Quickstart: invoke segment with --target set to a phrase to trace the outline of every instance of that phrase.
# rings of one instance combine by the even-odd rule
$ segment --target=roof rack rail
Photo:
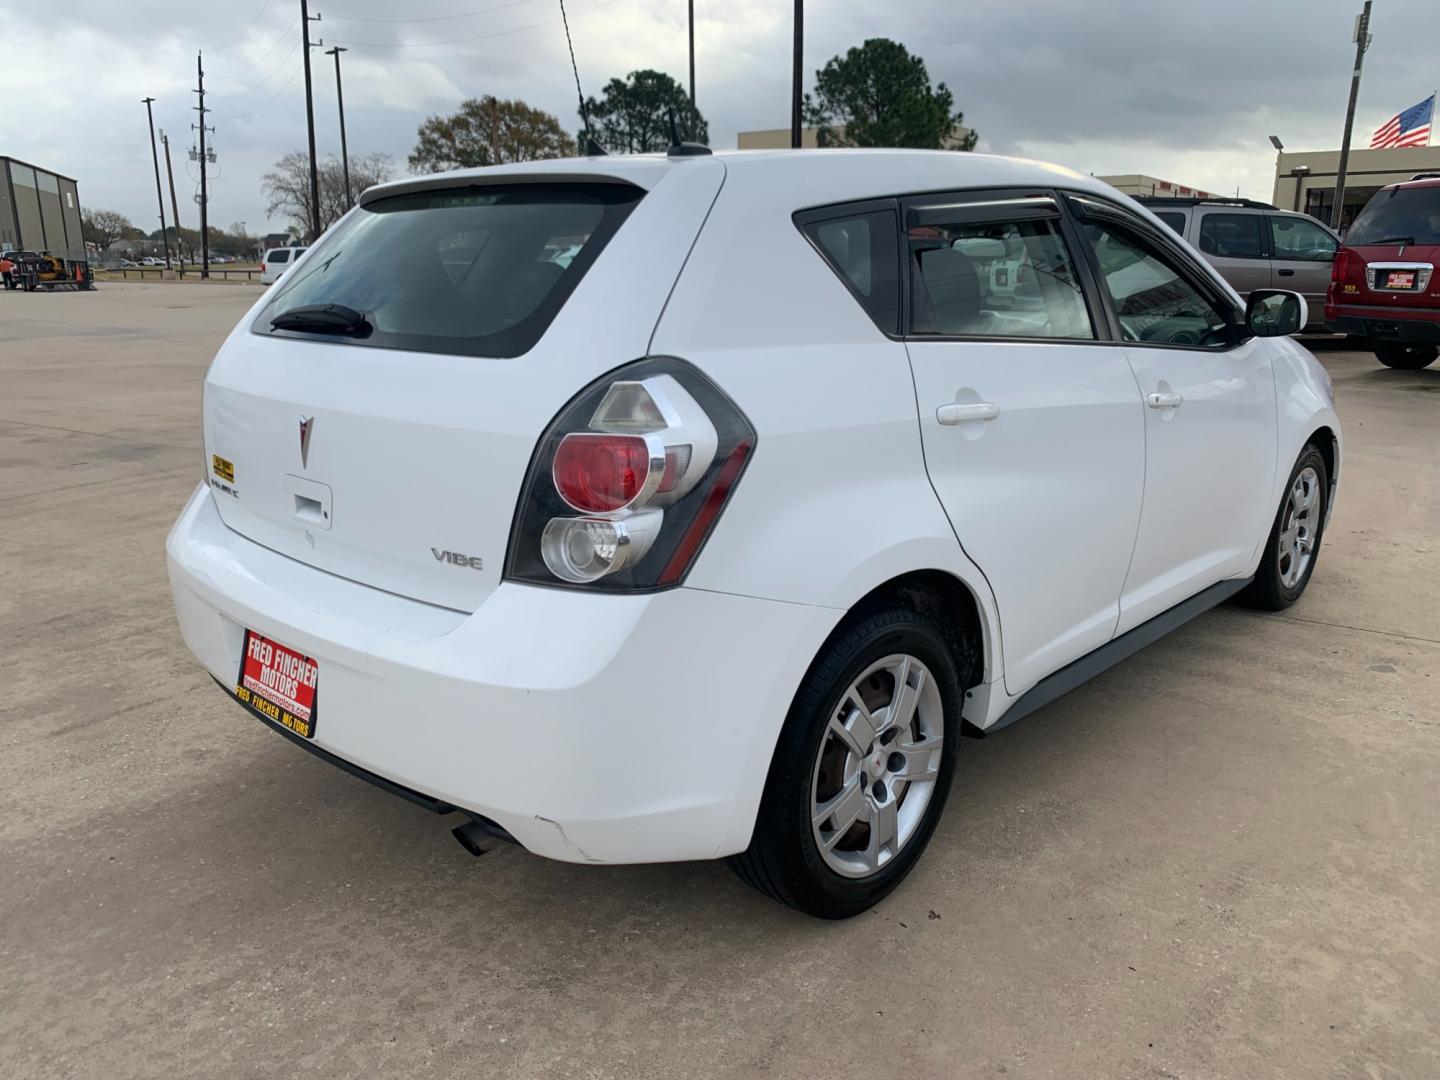
[[[1140,195],[1133,197],[1144,206],[1171,206],[1176,207],[1202,205],[1225,205],[1257,209],[1278,210],[1274,204],[1242,198],[1212,197],[1168,197]]]

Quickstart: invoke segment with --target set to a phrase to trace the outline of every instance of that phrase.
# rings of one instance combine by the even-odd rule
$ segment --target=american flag
[[[1369,148],[1384,148],[1425,146],[1429,144],[1435,99],[1435,94],[1398,114],[1375,132]]]

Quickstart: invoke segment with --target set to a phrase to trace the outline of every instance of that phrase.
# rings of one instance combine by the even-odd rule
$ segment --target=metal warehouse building
[[[48,252],[65,258],[82,260],[86,257],[81,228],[81,215],[76,180],[9,157],[0,156],[0,250],[23,249]]]

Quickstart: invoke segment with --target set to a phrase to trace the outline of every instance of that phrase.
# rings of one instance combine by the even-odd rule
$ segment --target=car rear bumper
[[[683,588],[644,596],[609,596],[504,583],[471,615],[408,600],[316,570],[247,540],[224,525],[207,488],[194,493],[167,541],[169,571],[180,630],[188,647],[222,686],[234,686],[246,627],[315,658],[319,669],[313,747],[390,783],[490,820],[534,853],[571,862],[646,862],[714,858],[746,848],[779,728],[806,668],[841,614],[835,610]]]
[[[1332,332],[1385,341],[1420,344],[1440,343],[1440,308],[1416,308],[1410,307],[1327,304],[1325,308],[1325,323]]]

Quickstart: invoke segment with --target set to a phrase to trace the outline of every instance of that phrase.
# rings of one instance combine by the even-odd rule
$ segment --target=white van
[[[266,253],[262,264],[261,283],[265,285],[272,284],[278,280],[293,262],[297,260],[306,249],[305,247],[284,247],[270,250]]]

